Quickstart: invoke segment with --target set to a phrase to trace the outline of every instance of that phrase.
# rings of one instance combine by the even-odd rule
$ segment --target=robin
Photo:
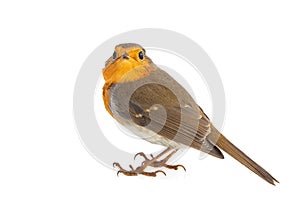
[[[130,164],[130,170],[123,169],[119,163],[112,164],[119,168],[118,174],[121,173],[128,176],[135,176],[140,174],[147,176],[155,176],[160,172],[166,174],[161,170],[150,172],[145,171],[148,166],[159,168],[163,167],[176,170],[180,167],[185,168],[181,165],[168,165],[167,162],[180,148],[189,147],[196,149],[218,158],[223,159],[224,157],[220,149],[224,151],[269,183],[274,185],[279,182],[265,170],[234,145],[214,127],[210,120],[200,107],[186,90],[174,79],[166,72],[156,66],[146,54],[145,50],[142,46],[132,43],[126,43],[117,45],[113,54],[106,62],[103,70],[103,74],[105,81],[103,88],[103,98],[105,107],[108,112],[114,119],[140,137],[149,142],[165,146],[167,148],[157,155],[149,158],[142,152],[135,155],[144,157],[145,160],[140,167],[134,168]]]

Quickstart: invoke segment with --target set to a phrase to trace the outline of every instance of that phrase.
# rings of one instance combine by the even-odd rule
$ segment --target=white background
[[[194,3],[187,1],[177,3],[173,1],[114,1],[104,3],[93,1],[52,1],[46,4],[39,1],[0,1],[0,89],[1,93],[0,116],[1,123],[0,130],[0,199],[102,199],[106,198],[123,199],[203,199],[207,198],[214,199],[269,199],[298,198],[299,162],[298,152],[300,100],[299,91],[300,15],[298,1],[253,1],[246,3],[239,1],[211,1]],[[82,145],[75,129],[72,112],[72,96],[76,77],[84,60],[97,46],[107,39],[122,32],[147,27],[170,29],[182,33],[200,44],[209,55],[217,67],[225,87],[226,99],[226,119],[223,129],[224,134],[255,160],[271,172],[281,183],[275,187],[266,183],[225,154],[226,160],[221,160],[210,157],[199,161],[197,151],[189,151],[179,162],[187,167],[187,172],[169,172],[172,178],[124,177],[117,177],[115,172],[103,166],[91,157]]]

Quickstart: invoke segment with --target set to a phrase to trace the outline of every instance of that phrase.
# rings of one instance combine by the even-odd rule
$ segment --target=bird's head
[[[150,72],[156,69],[156,68],[151,59],[146,56],[146,52],[144,48],[138,44],[130,43],[123,43],[125,44],[120,44],[116,46],[114,51],[111,57],[106,61],[105,66],[103,70],[103,75],[106,82],[110,82],[117,83],[132,81],[137,80],[146,76],[150,74]]]

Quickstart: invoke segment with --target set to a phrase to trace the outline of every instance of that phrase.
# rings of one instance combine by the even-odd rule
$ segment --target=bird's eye
[[[139,57],[139,59],[143,60],[144,58],[144,52],[142,51],[140,51],[138,55]]]
[[[112,58],[115,59],[116,59],[117,55],[116,51],[114,51]]]

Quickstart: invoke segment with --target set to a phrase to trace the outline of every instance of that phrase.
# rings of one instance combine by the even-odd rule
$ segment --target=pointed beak
[[[123,59],[129,59],[129,55],[126,53],[125,52],[122,56]]]

